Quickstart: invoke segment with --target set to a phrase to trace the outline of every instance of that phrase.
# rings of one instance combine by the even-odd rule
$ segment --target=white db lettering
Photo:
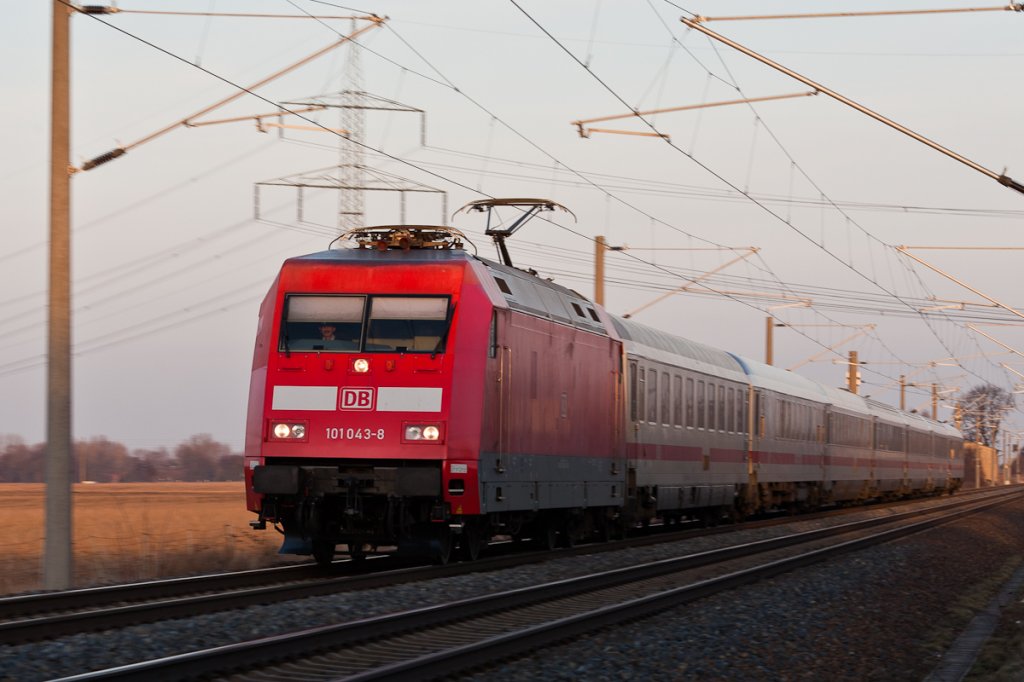
[[[340,397],[340,409],[347,410],[372,410],[374,401],[374,388],[343,388]]]

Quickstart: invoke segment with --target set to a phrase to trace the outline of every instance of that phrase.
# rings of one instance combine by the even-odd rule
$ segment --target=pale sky
[[[893,246],[1003,247],[994,251],[912,251],[988,297],[1020,309],[1018,253],[1024,221],[1024,195],[823,95],[647,116],[663,138],[596,133],[583,140],[569,122],[621,113],[804,92],[809,88],[686,27],[680,16],[971,7],[964,2],[797,2],[607,0],[434,2],[386,0],[353,6],[389,20],[360,39],[364,91],[427,113],[368,112],[365,165],[446,192],[409,198],[405,221],[424,225],[447,221],[468,233],[484,257],[496,258],[477,215],[450,215],[464,203],[489,196],[550,197],[574,211],[529,223],[509,243],[514,262],[592,297],[593,237],[631,248],[608,256],[607,308],[622,315],[737,257],[735,250],[683,250],[718,246],[759,249],[756,255],[721,270],[706,283],[731,295],[709,295],[700,285],[643,310],[635,320],[762,361],[766,310],[793,327],[775,330],[775,364],[794,366],[874,323],[876,328],[837,348],[861,355],[864,394],[898,405],[897,376],[912,376],[907,407],[930,411],[930,383],[945,390],[938,418],[949,419],[955,394],[986,380],[1012,391],[1024,372],[1024,319],[992,305],[919,313],[933,298],[984,304],[985,299],[899,254]],[[172,447],[194,433],[205,433],[241,449],[257,306],[284,258],[326,248],[336,231],[336,193],[307,192],[300,219],[295,189],[261,189],[259,219],[254,210],[254,184],[338,165],[338,138],[327,131],[259,132],[251,122],[176,129],[106,165],[73,177],[74,437],[106,436],[133,448]],[[1024,182],[1024,98],[1020,86],[1023,12],[982,12],[891,17],[709,22],[708,27],[992,170]],[[73,164],[147,136],[336,41],[348,21],[146,15],[131,10],[348,15],[354,7],[306,0],[121,0],[121,15],[72,17]],[[3,159],[0,169],[0,436],[44,439],[48,204],[50,3],[11,3],[0,29],[6,65],[0,77]],[[274,105],[344,90],[348,49],[337,50],[242,98],[204,120],[269,113]],[[829,386],[845,384],[839,355],[827,353],[795,370]],[[366,224],[394,223],[400,219],[398,196],[377,191],[366,198]],[[652,132],[637,119],[596,123],[596,127]],[[337,111],[306,116],[329,127],[341,127]],[[808,298],[812,307],[776,307]],[[1011,431],[1024,424],[1014,412]]]

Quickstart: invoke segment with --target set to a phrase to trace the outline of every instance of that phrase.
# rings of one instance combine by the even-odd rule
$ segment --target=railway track
[[[794,518],[788,516],[714,528],[654,528],[652,533],[612,542],[539,552],[524,551],[511,545],[491,546],[492,555],[474,562],[435,566],[409,565],[408,561],[387,556],[373,557],[360,564],[344,561],[336,562],[329,571],[310,564],[54,592],[0,597],[0,644],[16,644],[169,619],[194,616],[250,606],[403,584],[477,572],[494,571],[567,556],[607,552],[716,534],[774,526],[793,522]],[[864,511],[865,506],[802,515],[800,521],[834,517]],[[956,498],[963,501],[978,493],[972,492]],[[892,506],[917,503],[922,500],[910,500]]]
[[[223,674],[223,679],[291,679],[316,673],[318,679],[428,679],[463,671],[608,625],[636,618],[845,553],[914,533],[1019,497],[1019,491],[1001,491],[981,498],[963,499],[938,506],[684,556],[476,598],[247,642],[71,677],[65,680],[122,679],[126,680],[183,679]]]

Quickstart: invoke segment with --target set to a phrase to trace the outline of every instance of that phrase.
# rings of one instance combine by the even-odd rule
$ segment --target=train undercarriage
[[[382,462],[372,465],[344,462],[333,465],[276,464],[254,468],[253,489],[264,496],[259,519],[251,524],[260,529],[271,523],[285,536],[281,553],[313,555],[320,564],[330,564],[339,545],[356,561],[370,552],[384,551],[432,558],[437,563],[447,563],[455,553],[463,560],[475,560],[494,536],[506,536],[514,542],[530,541],[539,549],[570,547],[577,543],[621,537],[633,527],[646,527],[657,520],[670,524],[692,519],[710,526],[722,521],[738,521],[750,515],[771,511],[806,512],[829,506],[955,491],[955,485],[928,483],[917,488],[906,486],[882,492],[866,480],[855,486],[825,486],[819,482],[753,483],[741,485],[668,488],[641,486],[630,490],[623,506],[508,511],[474,515],[455,515],[441,494],[442,484],[440,467],[423,463]]]

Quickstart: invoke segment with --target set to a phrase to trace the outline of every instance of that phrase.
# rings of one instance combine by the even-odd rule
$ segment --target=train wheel
[[[575,547],[578,533],[578,523],[572,518],[566,520],[562,526],[561,537],[561,543],[563,547],[571,548]]]
[[[469,521],[465,526],[460,541],[460,550],[461,558],[465,561],[477,561],[484,544],[484,534],[478,524]]]
[[[361,543],[348,543],[348,552],[350,559],[353,563],[360,563],[365,561],[367,555],[366,553],[365,546]]]
[[[449,527],[445,525],[439,528],[435,531],[430,544],[431,550],[431,557],[434,564],[441,565],[447,565],[451,558],[453,541]]]
[[[327,540],[313,540],[312,552],[315,559],[320,566],[329,566],[332,564],[335,552],[335,544]]]
[[[558,546],[558,535],[557,530],[551,519],[545,519],[543,525],[539,525],[535,532],[534,541],[539,549],[547,551],[552,551]]]

